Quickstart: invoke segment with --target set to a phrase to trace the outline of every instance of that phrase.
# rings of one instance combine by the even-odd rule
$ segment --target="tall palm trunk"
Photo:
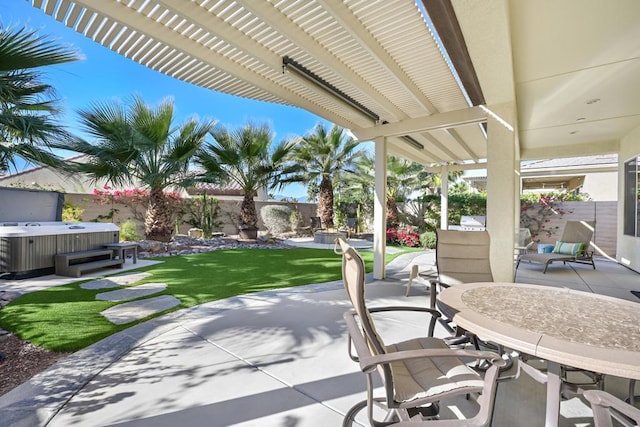
[[[145,221],[145,238],[149,240],[155,240],[165,242],[170,241],[174,231],[172,215],[169,205],[162,189],[153,188],[150,190],[149,205],[146,212]]]
[[[387,227],[397,227],[399,224],[399,217],[397,203],[394,195],[387,195],[387,201],[386,205],[387,211]]]
[[[319,189],[318,204],[318,216],[321,218],[322,224],[328,228],[333,228],[334,226],[333,220],[334,212],[334,199],[332,181],[328,176],[323,176]]]
[[[252,193],[246,194],[245,192],[243,200],[241,205],[239,218],[240,220],[240,224],[253,227],[257,226],[257,215],[254,198]]]

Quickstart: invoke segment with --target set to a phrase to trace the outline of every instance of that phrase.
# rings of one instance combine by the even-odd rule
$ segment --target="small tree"
[[[243,127],[233,130],[229,130],[223,126],[219,126],[210,131],[215,142],[206,144],[198,153],[196,157],[196,163],[205,171],[200,175],[199,180],[223,184],[234,182],[242,189],[244,195],[239,214],[240,229],[257,229],[258,219],[253,196],[262,188],[276,188],[281,186],[281,176],[287,173],[287,158],[294,145],[293,141],[285,140],[273,146],[273,136],[269,126],[265,124],[258,126],[251,124],[247,124]]]

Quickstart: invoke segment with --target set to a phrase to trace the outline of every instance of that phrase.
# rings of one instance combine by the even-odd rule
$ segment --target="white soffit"
[[[504,102],[515,102],[517,106],[519,145],[522,160],[618,152],[619,140],[640,125],[640,0],[616,0],[605,2],[598,0],[483,0],[451,0],[453,5],[488,106]]]
[[[370,135],[385,135],[384,121],[390,124],[416,119],[437,117],[441,113],[468,109],[467,101],[445,61],[416,4],[406,0],[283,0],[277,1],[233,0],[124,0],[32,0],[33,5],[73,29],[118,53],[157,71],[206,88],[257,100],[297,106],[353,131],[358,138],[361,131]],[[457,123],[451,123],[448,138],[433,135],[430,130],[415,131],[411,134],[425,149],[416,149],[400,137],[389,139],[390,144],[403,146],[397,149],[409,158],[425,163],[470,160],[486,157],[486,137],[478,124],[464,124],[464,131],[456,132]],[[330,94],[290,72],[283,73],[282,60],[286,55],[378,115],[380,119],[377,123]],[[445,147],[431,146],[431,138]]]

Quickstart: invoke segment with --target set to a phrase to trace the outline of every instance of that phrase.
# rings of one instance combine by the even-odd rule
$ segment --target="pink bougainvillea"
[[[149,190],[138,188],[119,190],[112,190],[109,186],[105,185],[102,189],[95,188],[93,191],[94,197],[93,201],[98,204],[111,206],[110,212],[105,215],[99,215],[98,220],[106,219],[114,221],[114,216],[120,211],[114,206],[119,205],[127,206],[131,211],[134,218],[140,221],[144,221],[144,216],[149,203]],[[178,214],[182,213],[184,200],[178,192],[164,192],[165,196],[171,210],[174,214]]]
[[[410,247],[420,247],[420,239],[419,235],[411,225],[407,227],[403,227],[397,228],[392,227],[387,229],[386,234],[387,244],[393,244],[400,245]]]

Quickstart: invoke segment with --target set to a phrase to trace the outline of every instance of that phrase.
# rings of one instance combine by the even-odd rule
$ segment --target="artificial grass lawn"
[[[159,258],[163,263],[139,269],[151,273],[150,277],[134,284],[151,283],[167,283],[167,290],[156,295],[168,294],[180,299],[181,305],[157,315],[207,302],[259,291],[332,281],[341,279],[341,257],[330,250],[318,249],[294,248],[290,249],[242,249],[222,250],[185,256]],[[109,290],[84,290],[78,282],[23,295],[0,311],[0,327],[10,331],[33,344],[50,350],[67,352],[81,349],[119,331],[140,322],[132,322],[125,325],[114,325],[103,317],[100,312],[119,303],[106,301],[95,301],[95,295]],[[368,273],[372,270],[373,253],[362,251]],[[400,253],[386,256],[387,263]]]

